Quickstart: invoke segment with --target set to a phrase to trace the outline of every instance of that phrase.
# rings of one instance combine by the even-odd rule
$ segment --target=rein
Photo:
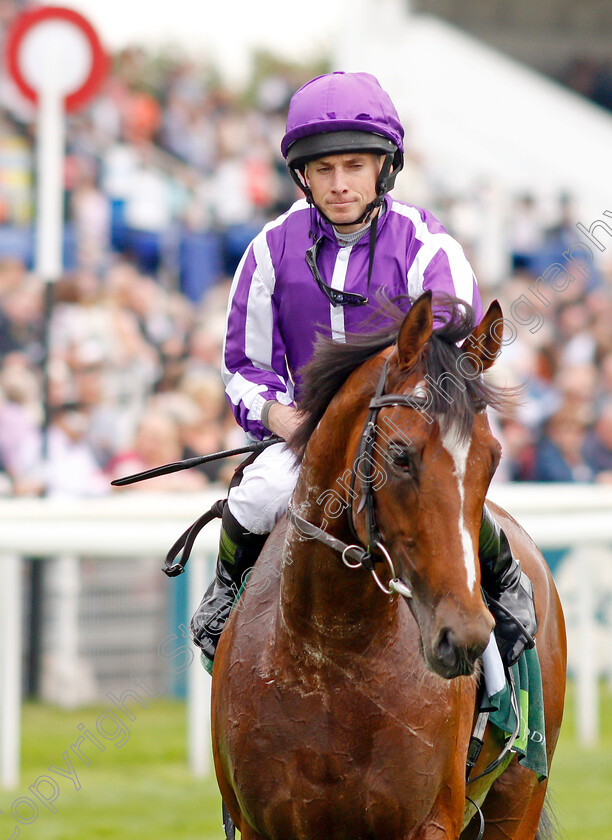
[[[356,497],[355,487],[358,471],[362,481],[361,496],[356,513],[365,509],[367,548],[359,544],[347,544],[302,517],[290,506],[288,510],[288,519],[304,536],[316,539],[341,554],[343,563],[349,568],[354,569],[363,567],[370,571],[382,592],[387,595],[400,594],[407,598],[412,598],[412,591],[396,574],[392,559],[385,546],[376,518],[373,479],[373,454],[378,432],[378,414],[383,407],[401,406],[417,410],[425,408],[429,402],[418,385],[408,394],[385,394],[388,362],[386,358],[374,395],[369,404],[369,409],[351,474],[350,491],[351,499]],[[376,563],[385,561],[389,567],[392,577],[387,587],[381,582],[376,571]],[[347,512],[351,533],[359,540],[354,520],[352,505],[348,506]]]
[[[347,544],[331,535],[323,529],[309,522],[298,514],[290,504],[287,513],[288,519],[304,537],[316,539],[328,547],[340,553],[343,562],[349,569],[355,569],[363,567],[368,568],[364,562],[369,550],[358,544]],[[411,599],[412,595],[410,588],[397,577],[391,557],[383,544],[379,543],[377,547],[383,554],[389,566],[392,577],[387,588],[380,580],[374,566],[369,569],[376,583],[383,593],[388,595],[399,594]]]

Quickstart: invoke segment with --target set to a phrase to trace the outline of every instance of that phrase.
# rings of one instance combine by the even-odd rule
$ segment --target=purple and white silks
[[[390,298],[403,294],[415,299],[424,291],[445,292],[466,301],[474,307],[477,320],[482,317],[482,305],[474,273],[461,247],[429,211],[385,197],[385,211],[378,223],[375,256],[367,306],[333,306],[316,284],[305,260],[305,252],[312,245],[311,224],[315,221],[315,234],[325,236],[316,259],[323,279],[335,289],[366,294],[370,238],[366,235],[353,246],[341,247],[337,242],[332,228],[312,210],[304,199],[296,202],[286,213],[267,225],[249,246],[235,274],[229,299],[222,374],[230,404],[238,422],[251,437],[260,439],[270,434],[261,423],[261,412],[265,401],[272,399],[291,405],[299,393],[301,368],[311,358],[316,337],[321,327],[341,340],[344,332],[358,331],[360,326],[376,309],[376,292],[382,290]]]

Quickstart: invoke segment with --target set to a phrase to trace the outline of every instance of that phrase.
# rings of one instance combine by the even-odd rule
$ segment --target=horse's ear
[[[466,353],[473,361],[477,369],[481,372],[485,371],[492,365],[499,354],[503,335],[503,317],[501,307],[498,301],[494,299],[483,318],[467,338],[462,346]]]
[[[431,291],[426,291],[414,302],[404,318],[398,334],[397,348],[399,367],[405,369],[412,367],[416,361],[421,350],[432,334],[433,328],[433,317],[431,303],[432,295]]]

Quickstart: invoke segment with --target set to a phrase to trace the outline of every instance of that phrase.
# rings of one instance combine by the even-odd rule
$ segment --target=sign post
[[[13,79],[24,96],[37,105],[37,183],[35,272],[47,283],[55,282],[61,276],[62,266],[63,220],[63,169],[65,145],[65,112],[76,110],[88,102],[97,90],[106,73],[108,61],[95,32],[87,20],[73,10],[52,6],[44,6],[18,16],[10,32],[7,48],[8,68]]]
[[[9,73],[23,95],[37,106],[36,137],[36,209],[35,272],[45,285],[43,380],[42,393],[44,413],[43,444],[43,459],[46,464],[49,418],[49,342],[53,284],[61,277],[63,266],[63,224],[65,125],[66,111],[76,110],[86,104],[96,92],[106,74],[108,60],[96,33],[88,21],[74,10],[53,6],[44,6],[25,12],[16,18],[7,36],[6,55]],[[17,625],[0,640],[4,647],[0,654],[0,679],[5,689],[0,695],[0,786],[14,786],[18,780],[21,685],[21,628]],[[14,574],[4,582],[0,628],[10,620],[7,604],[21,604],[21,561],[15,557]],[[39,640],[33,639],[33,648],[37,650]]]

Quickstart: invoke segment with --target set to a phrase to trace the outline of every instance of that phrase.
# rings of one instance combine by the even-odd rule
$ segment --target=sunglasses
[[[335,289],[324,282],[317,265],[317,255],[324,237],[320,236],[315,242],[306,252],[306,261],[319,288],[326,296],[333,306],[361,306],[368,303],[368,297],[357,293],[346,292]]]

